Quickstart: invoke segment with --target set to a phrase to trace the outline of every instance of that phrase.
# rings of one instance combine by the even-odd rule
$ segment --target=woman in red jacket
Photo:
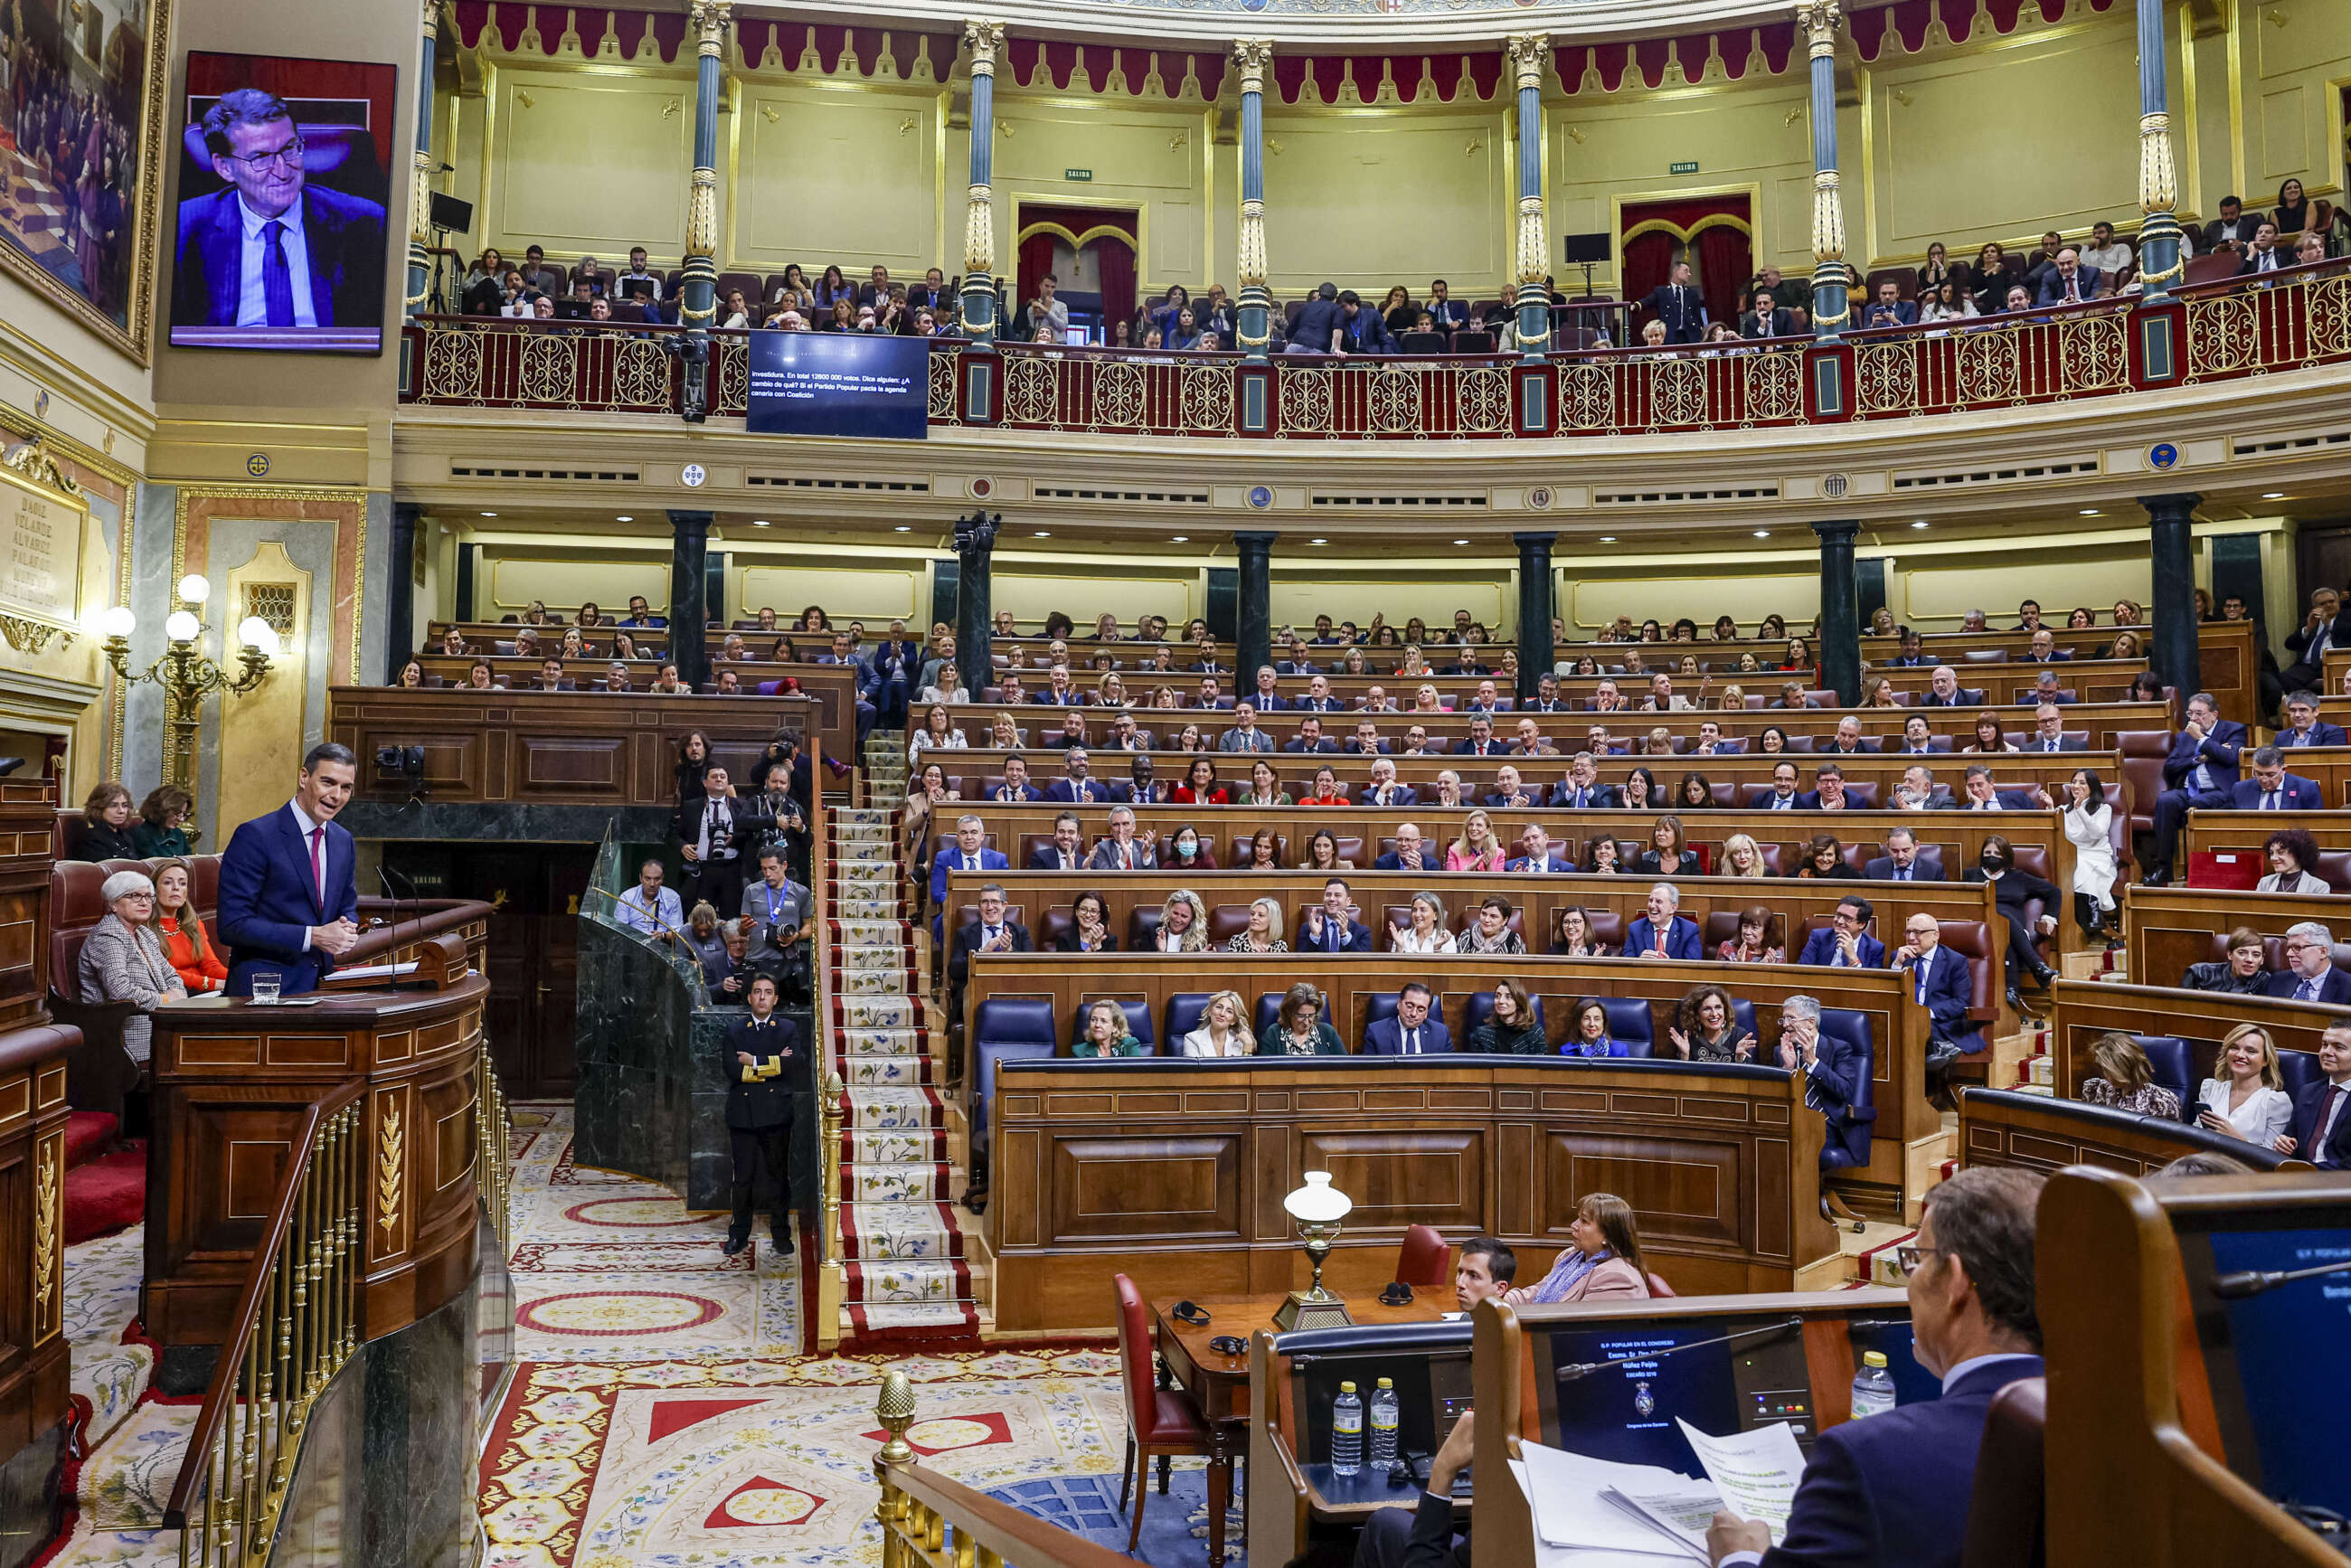
[[[220,991],[227,977],[227,968],[215,942],[211,939],[191,904],[191,873],[186,862],[174,859],[162,862],[156,874],[157,894],[156,929],[163,944],[165,954],[191,996]]]

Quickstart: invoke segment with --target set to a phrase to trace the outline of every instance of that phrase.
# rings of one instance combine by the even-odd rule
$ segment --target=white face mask
[[[1176,850],[1179,857],[1189,859],[1196,853],[1197,848],[1196,841],[1186,839],[1178,839],[1176,845]]]

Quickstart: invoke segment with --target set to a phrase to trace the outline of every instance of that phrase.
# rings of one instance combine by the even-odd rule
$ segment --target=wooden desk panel
[[[1386,1282],[1406,1223],[1495,1234],[1536,1255],[1565,1246],[1575,1197],[1608,1182],[1635,1207],[1645,1242],[1692,1291],[1783,1289],[1836,1265],[1836,1236],[1817,1211],[1821,1121],[1804,1111],[1801,1082],[1778,1070],[1561,1061],[1427,1066],[1414,1074],[1426,1092],[1459,1103],[1448,1111],[1393,1103],[1387,1063],[1343,1061],[1061,1061],[1008,1064],[998,1076],[992,1227],[998,1327],[1009,1333],[1099,1329],[1110,1307],[1101,1283],[1110,1270],[1129,1273],[1147,1299],[1258,1294],[1302,1285],[1310,1272],[1280,1202],[1334,1145],[1347,1153],[1334,1183],[1359,1202],[1325,1272],[1326,1282],[1353,1301]],[[1087,1155],[1113,1148],[1187,1170],[1186,1184],[1215,1182],[1212,1201],[1174,1207],[1145,1183],[1086,1182]],[[1419,1152],[1431,1137],[1451,1144],[1450,1156],[1432,1161]],[[1239,1095],[1242,1109],[1213,1110]]]
[[[2281,937],[2288,927],[2302,921],[2316,921],[2335,930],[2338,941],[2351,941],[2351,903],[2336,894],[2299,895],[2166,886],[2160,888],[2133,885],[2121,889],[2129,934],[2127,977],[2134,986],[2172,988],[2180,986],[2188,965],[2213,959],[2212,944],[2240,925],[2268,936]]]
[[[1968,1089],[1960,1096],[1959,1150],[1962,1166],[2019,1166],[2050,1173],[2076,1165],[2094,1166],[2135,1176],[2153,1174],[2175,1159],[2195,1151],[2212,1149],[2253,1162],[2270,1158],[2269,1152],[2189,1126],[2056,1098]]]
[[[761,696],[754,690],[758,683],[796,674],[802,680],[801,697],[815,705],[816,718],[802,718],[798,733],[822,737],[828,755],[844,758],[855,756],[855,676],[835,666],[759,666],[737,664],[744,693],[720,700],[767,704],[791,699]],[[611,661],[593,661],[567,666],[567,674],[580,688],[573,693],[543,693],[533,688],[544,661],[538,657],[498,656],[485,658],[427,654],[419,656],[425,675],[441,677],[445,685],[407,694],[413,696],[473,690],[467,685],[473,663],[488,663],[505,695],[541,703],[549,699],[601,698],[603,706],[584,710],[609,716],[612,700],[625,695],[595,691]],[[631,666],[640,686],[625,696],[633,702],[674,703],[687,696],[711,696],[716,694],[657,694],[644,688],[658,671],[645,661]],[[397,691],[402,688],[351,688],[355,690]],[[771,718],[777,709],[762,708]]]
[[[8,1527],[21,1542],[28,1527],[35,1542],[47,1530],[57,1466],[66,1456],[61,1428],[69,1413],[69,1350],[66,1335],[63,1189],[66,1169],[68,1054],[80,1042],[79,1030],[42,1022],[0,1029],[0,1466],[16,1470],[21,1482],[11,1501],[27,1510]],[[37,1442],[45,1451],[38,1458],[21,1452]]]
[[[1258,995],[1302,982],[1313,985],[1327,998],[1330,1020],[1352,1051],[1359,1047],[1371,1000],[1416,980],[1433,988],[1433,1009],[1462,1044],[1468,999],[1507,976],[1525,984],[1554,1031],[1563,1032],[1568,1008],[1588,995],[1649,1001],[1657,1040],[1665,1040],[1674,1005],[1696,984],[1719,982],[1754,1007],[1761,1051],[1777,1046],[1780,1002],[1799,992],[1865,1016],[1876,1044],[1873,1096],[1877,1108],[1870,1164],[1838,1176],[1886,1201],[1915,1202],[1923,1190],[1906,1156],[1911,1144],[1940,1134],[1940,1117],[1925,1097],[1926,1018],[1903,978],[1888,971],[1807,967],[1462,956],[1437,961],[1397,956],[1338,956],[1210,955],[1207,972],[1192,958],[1149,953],[1097,956],[1079,965],[1066,955],[983,955],[973,959],[967,1005],[989,996],[1048,1000],[1064,1034],[1073,1033],[1080,1007],[1102,999],[1145,1004],[1160,1030],[1173,996],[1232,988],[1253,1008]],[[1400,1071],[1370,1085],[1279,1092],[1301,1097],[1283,1110],[1399,1113],[1439,1118],[1460,1111],[1519,1112],[1553,1108],[1528,1088],[1450,1084]],[[1139,1092],[1114,1106],[1123,1113],[1181,1118],[1238,1114],[1250,1108],[1241,1086],[1184,1084]],[[1064,1090],[1050,1108],[1055,1113],[1092,1114],[1113,1108],[1099,1091]],[[1497,1197],[1520,1221],[1541,1207],[1530,1190],[1514,1188]],[[1365,1166],[1366,1185],[1348,1189],[1360,1204],[1398,1176]],[[1433,1134],[1432,1157],[1459,1159],[1442,1134]],[[1544,1085],[1546,1095],[1574,1094],[1577,1085]],[[1465,1215],[1478,1208],[1465,1186],[1458,1198]],[[1415,1204],[1431,1203],[1430,1190],[1413,1186]],[[1277,1196],[1268,1224],[1282,1228]],[[1512,1150],[1521,1170],[1535,1151]],[[1350,1151],[1334,1145],[1325,1156],[1343,1159]],[[1193,1173],[1204,1172],[1208,1155],[1197,1154]]]
[[[750,766],[780,732],[820,743],[822,756],[835,755],[817,703],[806,699],[601,694],[335,687],[329,689],[327,737],[351,747],[359,758],[358,799],[392,801],[406,800],[412,786],[398,773],[377,765],[378,748],[414,745],[424,747],[423,784],[437,804],[675,806],[678,750],[688,732],[699,729],[710,739],[716,758],[747,776]]]

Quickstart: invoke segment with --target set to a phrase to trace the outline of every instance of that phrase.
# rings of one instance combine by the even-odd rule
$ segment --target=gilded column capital
[[[1839,0],[1801,0],[1795,9],[1796,22],[1808,39],[1808,57],[1813,58],[1831,57],[1834,52],[1837,35],[1843,25],[1844,18]]]
[[[1509,36],[1506,41],[1505,51],[1515,70],[1515,85],[1520,89],[1540,86],[1543,70],[1549,60],[1551,50],[1547,34],[1531,32]]]
[[[973,75],[992,77],[999,52],[1004,43],[1006,28],[1000,21],[967,20],[963,27],[963,43],[969,58],[970,70]]]
[[[437,35],[440,10],[442,0],[423,0],[421,24],[423,33],[428,36]]]
[[[1236,40],[1231,55],[1240,74],[1239,91],[1262,94],[1265,77],[1270,68],[1274,52],[1273,41],[1268,38]]]
[[[691,16],[696,31],[698,54],[704,56],[717,57],[722,53],[724,36],[730,16],[731,0],[692,0]]]
[[[2168,113],[2157,111],[2142,115],[2140,126],[2141,148],[2138,196],[2143,214],[2169,213],[2177,208],[2178,186]]]

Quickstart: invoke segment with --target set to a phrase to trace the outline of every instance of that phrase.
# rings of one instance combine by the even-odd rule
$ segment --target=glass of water
[[[280,999],[282,975],[278,971],[259,971],[253,976],[252,1000],[254,1004],[266,1006],[276,1005]]]

